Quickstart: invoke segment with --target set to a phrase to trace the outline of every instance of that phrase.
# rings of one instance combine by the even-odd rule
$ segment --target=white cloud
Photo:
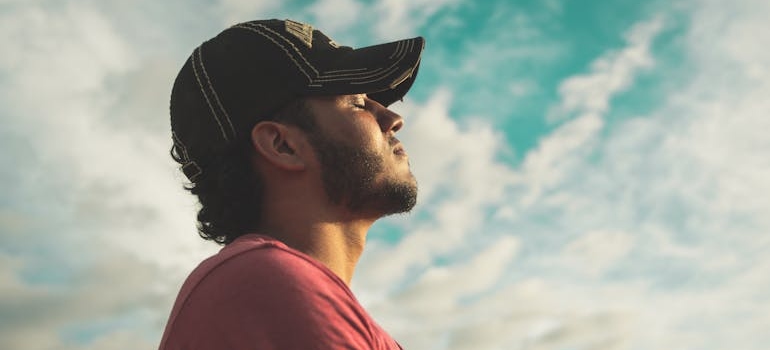
[[[526,206],[530,205],[540,197],[544,191],[551,190],[566,179],[571,177],[571,172],[578,162],[589,153],[594,145],[596,136],[604,125],[604,121],[599,115],[592,113],[586,113],[575,119],[569,121],[562,125],[548,136],[540,140],[537,148],[527,153],[522,166],[522,174],[527,180],[527,195],[521,198],[522,203]]]
[[[453,107],[461,117],[482,117],[488,120],[493,117],[496,125],[511,125],[510,118],[537,119],[539,101],[551,94],[545,89],[551,78],[540,72],[533,71],[533,67],[558,67],[567,55],[569,43],[557,36],[551,35],[548,28],[553,26],[555,19],[536,10],[526,9],[501,1],[490,3],[465,1],[451,8],[448,14],[442,14],[421,29],[428,38],[423,67],[426,73],[435,76],[438,85],[451,86],[456,96]],[[471,15],[482,11],[489,11],[483,22],[473,19]]]
[[[116,30],[107,15],[91,7],[73,4],[57,10],[30,4],[2,14],[0,35],[9,54],[0,59],[0,73],[10,79],[4,82],[4,122],[17,140],[29,140],[30,153],[35,156],[14,168],[5,169],[12,177],[26,180],[12,190],[16,202],[3,209],[2,238],[14,243],[11,250],[0,253],[0,259],[10,261],[0,274],[0,286],[14,302],[2,304],[0,348],[64,349],[87,344],[89,339],[68,339],[65,334],[121,319],[121,331],[136,335],[134,342],[114,345],[123,347],[155,342],[177,287],[190,265],[212,250],[203,248],[196,237],[191,216],[193,205],[173,179],[174,170],[168,155],[167,124],[154,122],[155,117],[167,121],[168,87],[174,72],[166,62],[143,61],[141,54],[129,47],[122,33]],[[167,97],[131,101],[134,105],[117,103],[116,96],[121,90],[129,94],[141,90],[148,96],[156,94]],[[106,328],[94,337],[113,337],[113,329]],[[104,89],[117,81],[139,85],[141,89],[120,84]],[[4,152],[16,152],[15,148],[6,148]],[[139,77],[132,81],[125,77]]]
[[[348,29],[358,21],[364,13],[365,9],[363,4],[355,0],[318,0],[306,10],[316,18],[314,24],[325,33],[341,32]]]
[[[224,23],[222,23],[225,27],[242,22],[258,19],[275,18],[274,14],[282,8],[282,0],[262,0],[258,1],[248,0],[221,0],[219,3],[224,14]],[[278,19],[284,19],[280,17]]]
[[[634,243],[634,237],[628,233],[620,232],[593,231],[584,234],[567,245],[562,254],[562,258],[575,269],[583,271],[592,276],[598,276],[608,268],[612,266],[621,258],[628,254]]]
[[[168,157],[167,112],[168,85],[173,79],[176,68],[165,62],[158,67],[155,61],[138,62],[138,54],[133,54],[105,16],[87,7],[72,6],[62,14],[31,7],[26,11],[15,13],[4,22],[22,27],[36,39],[10,36],[5,41],[23,64],[19,70],[14,62],[5,62],[3,69],[14,73],[12,105],[6,107],[17,113],[24,113],[25,119],[18,124],[33,125],[29,132],[35,133],[36,146],[45,149],[42,167],[61,167],[68,170],[78,181],[69,185],[75,192],[72,199],[84,215],[78,219],[99,222],[108,213],[123,218],[133,209],[151,212],[168,227],[179,227],[180,212],[167,203],[191,207],[181,196],[180,185],[174,182],[174,170]],[[138,77],[135,81],[124,80],[142,87],[133,89],[125,85],[119,87],[134,92],[142,89],[145,95],[160,96],[134,105],[114,103],[118,89],[107,91],[103,90],[110,80]],[[140,255],[163,256],[149,247],[132,244]],[[107,240],[142,239],[136,231],[126,235],[114,234]],[[149,123],[155,128],[142,128],[142,123]],[[167,183],[158,183],[158,179],[166,179]],[[93,211],[101,212],[100,216],[93,216]],[[137,227],[127,226],[130,232]],[[156,103],[150,106],[140,103]]]
[[[417,28],[421,26],[437,12],[445,7],[455,6],[458,2],[457,0],[377,0],[372,10],[382,16],[374,23],[377,37],[382,40],[395,40],[414,35]]]
[[[770,193],[770,162],[766,161],[770,145],[762,132],[770,129],[766,116],[770,111],[766,73],[770,58],[754,49],[764,38],[739,36],[746,52],[735,41],[734,34],[767,31],[767,22],[755,12],[770,13],[765,5],[742,3],[740,12],[725,11],[726,3],[708,2],[692,15],[693,27],[686,35],[693,82],[680,84],[654,112],[647,116],[619,121],[610,126],[604,122],[614,95],[630,88],[642,69],[653,69],[655,61],[649,45],[662,29],[660,17],[636,26],[627,34],[627,47],[598,57],[590,73],[566,79],[560,90],[562,98],[554,110],[569,119],[544,138],[517,169],[503,167],[489,155],[505,147],[499,141],[477,132],[481,127],[462,129],[447,116],[449,94],[440,91],[424,108],[411,111],[419,117],[405,127],[420,137],[404,137],[411,149],[432,149],[432,153],[412,153],[414,170],[428,194],[417,215],[430,217],[423,223],[405,229],[412,234],[393,247],[374,246],[373,254],[363,262],[359,288],[369,297],[389,288],[392,292],[367,299],[377,317],[408,347],[435,349],[634,349],[639,348],[764,349],[770,341],[762,329],[770,326],[766,305],[770,305],[767,255],[770,199],[757,193]],[[519,252],[510,259],[495,259],[476,266],[479,273],[507,268],[497,279],[498,288],[477,299],[464,297],[467,283],[489,286],[489,279],[478,283],[457,265],[434,267],[443,256],[461,260],[485,255],[482,242],[498,239],[514,231]],[[483,207],[505,207],[491,223],[484,220]],[[471,193],[443,189],[443,184],[486,194],[477,201]],[[457,169],[477,169],[479,178],[464,177]],[[474,148],[473,152],[462,153],[461,146]],[[490,177],[486,168],[501,178]]]
[[[19,271],[32,261],[32,257],[18,258],[0,257],[4,263],[0,272],[0,288],[3,292],[3,299],[0,305],[4,315],[0,319],[0,346],[10,349],[62,349],[79,348],[79,342],[66,340],[61,337],[68,329],[87,327],[115,319],[141,317],[139,322],[124,323],[119,329],[105,329],[100,336],[112,337],[112,332],[129,332],[134,334],[135,342],[154,342],[159,321],[167,315],[158,315],[157,311],[165,309],[170,301],[167,292],[159,289],[154,284],[162,280],[163,276],[156,266],[142,262],[117,250],[105,247],[109,255],[71,277],[72,285],[61,285],[31,284],[19,278]],[[124,347],[132,343],[116,344]],[[117,273],[121,278],[114,278]]]
[[[661,16],[650,21],[639,23],[625,35],[628,45],[623,50],[608,52],[592,63],[591,72],[585,75],[574,76],[561,83],[559,90],[562,99],[560,104],[549,112],[549,120],[563,119],[568,113],[606,113],[611,99],[616,94],[628,88],[632,83],[639,70],[645,68],[650,68],[653,63],[650,53],[650,46],[654,38],[663,29],[663,21]]]

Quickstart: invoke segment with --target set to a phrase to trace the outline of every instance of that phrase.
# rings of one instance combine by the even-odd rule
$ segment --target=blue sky
[[[182,178],[169,157],[168,94],[176,72],[195,46],[233,23],[259,18],[293,18],[314,24],[342,44],[362,46],[418,35],[426,36],[427,43],[418,80],[404,102],[393,107],[407,119],[401,135],[420,185],[420,201],[412,214],[380,220],[370,232],[368,246],[354,277],[352,288],[374,317],[408,349],[768,349],[770,343],[770,232],[770,118],[770,24],[770,3],[764,0],[596,1],[327,0],[311,1],[87,1],[0,1],[0,154],[0,295],[0,349],[155,349],[176,292],[189,270],[219,248],[198,238],[194,226],[195,201],[181,189]]]

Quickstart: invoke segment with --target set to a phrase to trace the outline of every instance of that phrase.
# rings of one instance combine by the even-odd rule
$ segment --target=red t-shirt
[[[213,350],[270,349],[290,350],[353,349],[397,350],[401,347],[375,323],[355,298],[345,283],[323,264],[271,237],[250,234],[240,237],[226,246],[217,254],[204,261],[192,272],[183,285],[170,315],[160,346],[160,350],[180,350],[209,349]]]

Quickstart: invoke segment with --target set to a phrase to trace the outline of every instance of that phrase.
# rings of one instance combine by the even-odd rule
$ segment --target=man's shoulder
[[[180,293],[169,321],[163,343],[170,348],[217,348],[223,343],[234,344],[234,348],[298,349],[339,349],[343,348],[366,349],[382,348],[395,349],[395,342],[374,323],[343,282],[327,268],[310,257],[271,238],[254,235],[237,240],[204,262],[193,272]],[[206,326],[214,323],[219,330],[214,337],[206,331]],[[377,344],[392,344],[380,348]]]
[[[282,269],[294,267],[296,265],[302,266],[310,263],[296,251],[290,248],[280,241],[271,237],[257,234],[249,234],[240,237],[231,243],[222,248],[218,253],[203,261],[195,270],[203,270],[209,272],[224,269],[235,269],[244,268],[250,271],[257,271],[272,268]]]
[[[182,289],[181,295],[190,311],[198,308],[210,314],[225,311],[230,315],[250,309],[267,314],[274,314],[279,311],[297,315],[302,315],[310,309],[328,309],[323,312],[359,312],[359,306],[352,293],[342,280],[322,264],[306,254],[291,248],[279,241],[266,236],[256,235],[248,235],[228,244],[218,253],[200,264],[189,277]]]
[[[202,262],[193,272],[190,277],[196,289],[208,285],[238,285],[238,289],[245,290],[256,288],[265,293],[272,292],[282,292],[287,288],[321,288],[330,292],[347,294],[347,288],[341,280],[333,272],[311,257],[301,252],[291,248],[279,241],[268,236],[250,234],[241,237],[226,246],[216,254]]]

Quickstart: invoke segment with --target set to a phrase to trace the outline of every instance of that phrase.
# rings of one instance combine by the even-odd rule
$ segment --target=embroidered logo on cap
[[[313,27],[311,25],[286,19],[285,22],[285,31],[294,36],[300,40],[304,44],[309,48],[312,48],[313,31]]]

